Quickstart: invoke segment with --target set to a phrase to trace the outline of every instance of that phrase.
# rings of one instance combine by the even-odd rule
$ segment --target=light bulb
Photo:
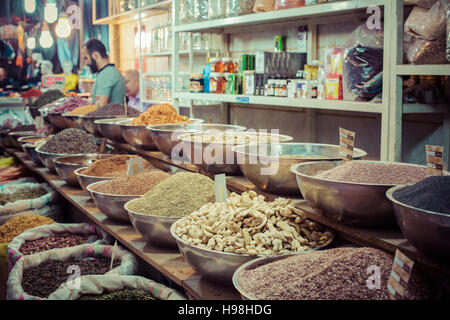
[[[35,37],[31,37],[27,39],[27,48],[31,50],[35,49],[36,45],[36,39]]]
[[[40,45],[44,48],[48,48],[52,47],[53,43],[53,39],[50,33],[50,31],[42,31],[41,36],[39,40]]]
[[[55,22],[58,18],[58,10],[56,6],[56,4],[50,3],[49,3],[45,5],[44,12],[44,17],[47,22],[50,23],[50,24]]]
[[[61,16],[63,17],[60,17],[57,24],[56,25],[55,29],[56,35],[60,38],[66,38],[70,36],[72,29],[68,19],[66,16]]]
[[[36,8],[36,0],[24,0],[24,6],[26,13],[31,14],[35,12]]]

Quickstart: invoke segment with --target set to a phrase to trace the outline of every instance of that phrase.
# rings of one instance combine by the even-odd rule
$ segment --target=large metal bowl
[[[97,126],[100,132],[104,137],[113,141],[121,143],[125,143],[126,142],[122,135],[122,132],[120,127],[117,123],[117,122],[129,119],[129,117],[123,118],[117,118],[107,119],[95,120],[94,122]]]
[[[80,187],[79,181],[77,176],[75,175],[74,171],[80,168],[89,166],[97,160],[104,159],[112,157],[117,156],[116,154],[86,154],[88,155],[74,156],[70,156],[68,155],[56,158],[52,161],[54,162],[56,171],[61,180],[65,180],[67,184],[76,187]]]
[[[125,204],[130,201],[142,197],[139,195],[120,195],[108,194],[100,192],[93,190],[95,186],[106,181],[101,181],[88,185],[86,188],[91,195],[95,204],[99,210],[103,212],[107,217],[113,220],[120,222],[130,223],[130,219],[127,211],[124,207]]]
[[[75,120],[79,117],[77,116],[72,116],[68,114],[70,113],[65,113],[61,115],[65,118],[65,119],[67,126],[67,128],[78,128]]]
[[[45,141],[46,137],[44,137],[40,135],[35,135],[33,136],[28,136],[17,139],[17,142],[20,144],[23,151],[26,152],[25,146],[26,144],[30,144],[35,145],[35,142],[41,141]]]
[[[290,256],[302,254],[312,252],[317,250],[309,250],[304,252],[292,253],[287,253],[287,254],[270,257],[260,257],[245,263],[238,268],[234,273],[232,279],[233,284],[236,290],[240,293],[243,300],[260,300],[244,290],[239,281],[239,275],[244,271],[248,270],[252,270],[267,264],[290,257]]]
[[[87,189],[87,187],[91,184],[107,180],[113,180],[118,178],[116,177],[99,177],[86,175],[80,172],[84,170],[89,168],[87,167],[82,167],[75,170],[74,173],[77,177],[79,184],[85,192],[86,191],[93,198],[91,194]]]
[[[317,213],[342,224],[368,228],[387,227],[395,226],[395,221],[394,210],[392,204],[386,196],[386,191],[395,185],[367,184],[343,182],[317,178],[313,176],[320,171],[328,170],[341,164],[341,161],[321,161],[317,162],[307,162],[294,165],[291,169],[296,176],[300,191],[307,202]],[[427,167],[410,164],[373,161],[363,161],[373,163],[392,164],[408,166]]]
[[[241,161],[237,158],[237,154],[233,151],[233,147],[244,144],[246,143],[224,143],[216,142],[212,143],[206,142],[192,142],[192,137],[199,133],[189,133],[178,136],[179,138],[183,152],[190,161],[198,167],[214,174],[223,173],[230,175],[237,175],[241,174],[241,170],[239,164]],[[286,135],[270,134],[271,136],[276,137],[278,142],[285,142],[292,141],[294,138]],[[247,132],[245,134],[255,138],[260,134]],[[213,154],[213,159],[204,159],[205,154],[209,155]],[[219,158],[219,162],[215,160]]]
[[[151,136],[150,132],[145,125],[131,125],[130,123],[134,118],[129,119],[116,122],[119,126],[122,133],[122,136],[127,143],[139,149],[150,150],[155,150],[156,146]]]
[[[171,234],[170,229],[173,224],[181,218],[179,217],[172,217],[156,216],[148,215],[132,211],[128,206],[138,199],[135,199],[130,201],[124,205],[125,210],[128,212],[129,218],[132,224],[135,229],[147,242],[161,246],[168,247],[177,247],[177,243]]]
[[[190,265],[194,268],[197,273],[210,280],[216,282],[220,282],[228,285],[232,285],[232,277],[237,268],[245,263],[261,256],[244,254],[228,253],[205,249],[189,244],[181,239],[176,233],[176,224],[186,218],[183,218],[172,224],[170,231],[171,234],[176,241],[179,249],[181,253]]]
[[[17,132],[9,132],[8,135],[10,143],[12,146],[18,149],[22,149],[21,144],[18,140],[20,138],[29,136],[36,135],[36,132],[34,131],[21,131]]]
[[[103,136],[96,122],[97,120],[108,119],[116,119],[120,117],[116,116],[103,116],[93,117],[85,116],[81,116],[82,122],[85,130],[89,133],[93,134],[97,136]]]
[[[65,117],[67,122],[71,128],[75,128],[83,130],[85,130],[83,123],[83,121],[82,116],[78,115],[74,115],[64,114],[63,116]]]
[[[240,167],[245,177],[260,189],[271,193],[285,195],[299,195],[300,193],[295,174],[290,170],[294,164],[313,161],[326,161],[339,160],[339,146],[326,144],[298,143],[275,143],[273,144],[241,145],[233,147],[233,151],[237,154],[237,159],[241,160]],[[358,160],[366,156],[368,153],[355,147],[354,152],[354,159]]]
[[[404,188],[406,186],[397,186],[388,190],[386,193],[387,198],[392,202],[394,209],[397,222],[405,238],[420,252],[437,260],[450,262],[450,215],[421,209],[403,203],[395,199],[394,194],[397,190]]]
[[[54,126],[57,128],[62,130],[68,128],[68,125],[66,121],[66,118],[60,114],[50,113],[47,116],[48,121]]]
[[[159,150],[169,156],[171,156],[173,149],[180,143],[179,136],[187,133],[198,132],[204,132],[209,130],[230,131],[244,131],[247,127],[233,125],[219,124],[193,124],[181,123],[179,124],[174,124],[156,125],[146,126],[150,131],[152,138],[156,145]]]
[[[36,145],[32,144],[24,144],[23,146],[25,150],[25,151],[29,156],[35,165],[39,167],[43,166],[43,164],[37,152],[36,151]]]

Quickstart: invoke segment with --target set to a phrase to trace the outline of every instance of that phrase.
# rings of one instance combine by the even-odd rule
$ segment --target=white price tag
[[[143,159],[140,157],[134,157],[127,161],[127,175],[130,176],[135,174],[144,172],[144,166]]]
[[[112,250],[111,257],[110,271],[111,269],[112,271],[114,260],[118,252],[118,249],[117,240],[116,240]]]
[[[225,174],[215,175],[215,190],[216,202],[218,202],[222,203],[226,202],[228,194],[227,193],[226,180],[226,176]]]

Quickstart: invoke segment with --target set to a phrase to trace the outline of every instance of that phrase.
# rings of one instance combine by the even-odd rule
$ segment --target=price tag
[[[127,161],[127,175],[130,176],[139,173],[144,172],[144,168],[143,159],[140,157],[134,157]]]
[[[103,138],[99,149],[99,153],[102,154],[105,152],[106,140],[106,138]]]
[[[36,128],[38,132],[42,130],[44,126],[44,122],[42,117],[39,116],[35,118],[36,124],[35,123],[36,127]]]
[[[228,194],[227,193],[226,180],[226,176],[225,174],[215,175],[215,192],[216,202],[221,203],[222,203],[226,202]]]
[[[66,76],[64,75],[46,75],[42,77],[42,85],[44,88],[55,89],[61,89],[61,90],[65,88],[66,80]]]
[[[350,131],[342,128],[339,128],[340,146],[340,150],[339,154],[343,161],[345,162],[352,161],[353,159],[354,148],[355,140],[355,132]]]
[[[124,104],[125,116],[127,116],[127,101],[125,96],[124,98]]]
[[[249,103],[249,99],[250,101],[249,97],[236,97],[236,101],[242,103]]]
[[[397,249],[390,277],[387,285],[389,293],[391,300],[400,300],[404,295],[408,286],[414,263],[414,262],[405,255],[399,250]]]
[[[443,148],[442,146],[438,146],[426,145],[426,156],[428,171],[428,175],[431,176],[443,176]]]
[[[112,250],[111,257],[110,271],[111,269],[112,271],[114,260],[118,252],[118,249],[117,240],[116,240]]]

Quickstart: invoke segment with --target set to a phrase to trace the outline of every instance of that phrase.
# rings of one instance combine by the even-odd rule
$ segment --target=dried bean
[[[39,216],[34,214],[30,214],[13,218],[7,221],[4,225],[0,226],[0,243],[8,243],[18,235],[29,229],[39,226],[43,225],[52,224],[56,222],[50,218],[46,217]]]
[[[46,237],[31,241],[26,241],[21,247],[19,251],[24,255],[28,255],[52,249],[58,248],[62,248],[71,247],[83,244],[87,242],[88,236],[83,234],[71,234],[67,233]]]
[[[66,129],[54,136],[39,149],[44,152],[62,154],[80,154],[97,153],[99,148],[98,148],[92,135],[90,135],[83,130],[71,128],[72,129]]]
[[[78,300],[156,300],[151,294],[143,290],[139,289],[126,289],[122,290],[109,293],[105,293],[100,295],[86,295],[79,298]]]

